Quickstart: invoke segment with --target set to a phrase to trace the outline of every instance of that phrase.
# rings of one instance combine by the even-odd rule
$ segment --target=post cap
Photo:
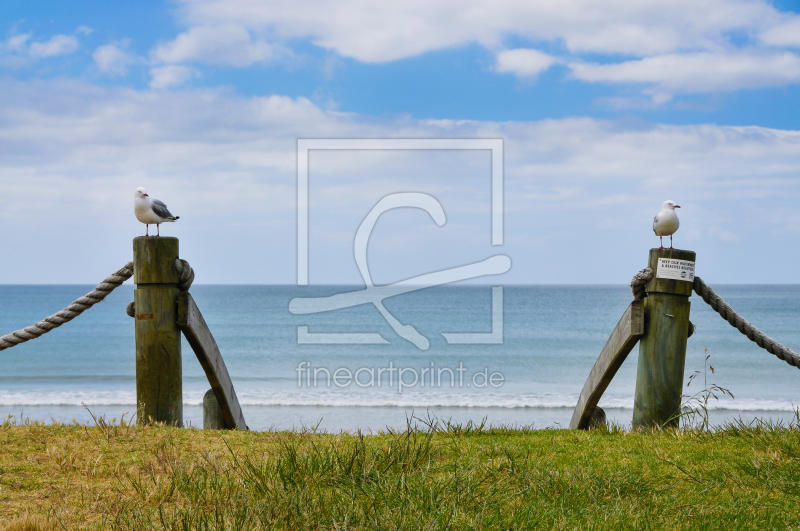
[[[134,269],[134,284],[177,284],[179,280],[179,274],[174,264],[179,255],[179,239],[174,237],[154,237],[140,236],[133,239]]]

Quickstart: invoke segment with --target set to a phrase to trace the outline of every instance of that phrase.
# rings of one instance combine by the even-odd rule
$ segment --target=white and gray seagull
[[[173,216],[169,211],[165,203],[159,200],[150,198],[144,187],[138,187],[135,192],[135,196],[134,211],[137,219],[142,223],[146,224],[146,236],[149,236],[149,224],[157,224],[157,236],[160,236],[160,224],[166,222],[173,222],[179,219],[179,216]]]
[[[653,231],[660,239],[661,244],[660,249],[664,249],[663,244],[663,236],[670,235],[670,249],[673,249],[672,244],[672,235],[678,230],[680,223],[675,208],[682,208],[672,200],[668,200],[663,203],[661,211],[655,215],[653,226]]]

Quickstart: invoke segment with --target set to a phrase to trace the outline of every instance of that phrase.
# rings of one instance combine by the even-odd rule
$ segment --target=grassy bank
[[[731,425],[712,433],[692,430],[653,432],[478,429],[467,427],[366,436],[287,433],[215,432],[158,427],[5,425],[0,430],[0,528],[17,529],[451,529],[654,529],[800,529],[800,428]]]

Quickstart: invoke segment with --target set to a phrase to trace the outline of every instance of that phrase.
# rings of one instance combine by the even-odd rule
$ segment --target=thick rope
[[[800,368],[800,355],[766,335],[746,320],[731,307],[698,277],[694,277],[693,290],[730,324],[755,343],[780,359],[795,367]]]
[[[800,354],[779,343],[762,332],[744,318],[734,310],[708,286],[704,282],[700,277],[694,277],[693,290],[724,319],[755,343],[780,359],[795,367],[800,368]],[[638,272],[633,278],[630,285],[635,300],[645,298],[645,285],[655,276],[652,268],[648,267]]]
[[[0,351],[7,349],[40,336],[70,321],[95,304],[99,303],[110,293],[133,275],[133,263],[129,262],[122,268],[108,277],[89,293],[74,302],[63,310],[40,321],[33,325],[0,337]],[[188,291],[192,284],[195,277],[194,271],[186,260],[176,259],[175,266],[179,274],[179,288],[183,291]],[[126,313],[133,318],[136,312],[132,301],[126,308]]]
[[[179,274],[179,287],[181,291],[188,291],[194,281],[195,275],[193,270],[187,261],[179,258],[175,260],[175,266]]]
[[[630,285],[634,299],[637,300],[643,299],[645,295],[645,285],[653,278],[654,274],[653,269],[648,267],[635,274],[630,284]]]
[[[38,337],[70,321],[92,306],[100,302],[111,292],[132,276],[133,272],[133,263],[129,262],[122,268],[108,277],[93,290],[73,303],[63,310],[42,320],[31,326],[0,337],[0,351],[10,348],[19,344]]]

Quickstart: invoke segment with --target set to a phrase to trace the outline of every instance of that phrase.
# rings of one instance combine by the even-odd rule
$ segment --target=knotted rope
[[[181,291],[188,291],[194,281],[195,275],[193,270],[187,261],[177,258],[175,261],[175,266],[179,274],[179,287]]]
[[[756,344],[790,365],[800,368],[800,354],[779,343],[762,332],[734,310],[720,297],[699,277],[695,276],[692,289],[725,320]],[[645,296],[645,284],[653,279],[654,273],[652,268],[648,267],[638,272],[633,278],[630,284],[634,298],[638,300]]]
[[[0,351],[7,349],[40,336],[70,321],[94,305],[100,302],[110,293],[133,275],[133,263],[129,262],[122,268],[105,279],[93,290],[77,300],[61,311],[42,320],[33,325],[0,337]]]
[[[133,275],[133,263],[129,262],[122,268],[105,279],[94,289],[84,296],[78,299],[63,310],[38,322],[33,325],[0,337],[0,351],[7,349],[40,336],[70,321],[94,305],[100,302],[110,293]],[[194,272],[188,262],[180,259],[175,259],[175,266],[179,274],[179,288],[183,291],[188,291],[195,277]],[[126,313],[132,317],[135,316],[134,302],[131,302],[126,309]]]
[[[653,278],[654,274],[653,269],[648,267],[635,274],[630,284],[630,285],[634,299],[637,300],[643,299],[645,295],[645,285]]]

